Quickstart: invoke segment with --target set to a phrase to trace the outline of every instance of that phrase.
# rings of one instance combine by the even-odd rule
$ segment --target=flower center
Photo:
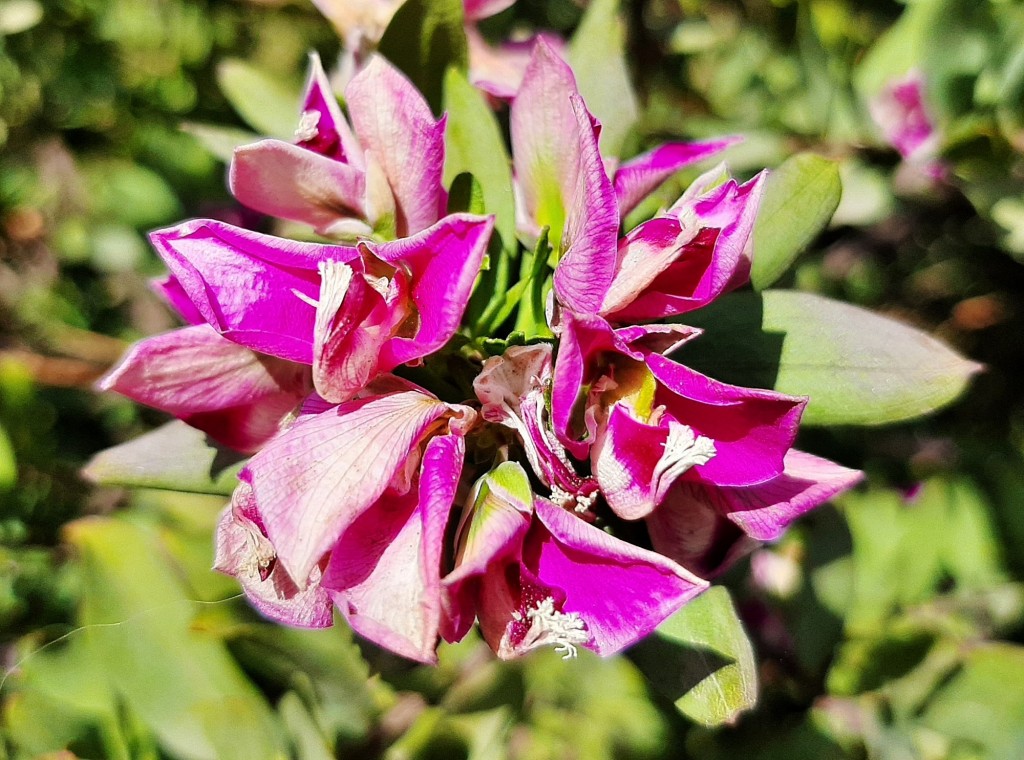
[[[307,110],[302,113],[300,119],[298,126],[294,133],[295,139],[300,142],[306,142],[311,141],[319,136],[319,132],[318,127],[321,116],[320,112],[315,110]]]
[[[516,648],[525,651],[541,646],[553,645],[556,652],[563,655],[562,659],[571,659],[576,657],[578,653],[577,645],[587,644],[591,637],[586,631],[586,624],[577,612],[566,613],[555,609],[554,599],[549,596],[538,601],[534,606],[523,611],[513,611],[513,628],[518,628],[510,638],[520,638],[519,642],[515,644]]]

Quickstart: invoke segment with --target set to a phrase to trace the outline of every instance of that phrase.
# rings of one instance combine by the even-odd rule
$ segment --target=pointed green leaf
[[[860,308],[814,294],[769,289],[759,294],[749,292],[730,294],[706,308],[680,318],[688,324],[705,328],[705,335],[675,355],[678,360],[717,379],[740,385],[767,388],[811,398],[802,421],[814,425],[879,425],[916,418],[949,404],[965,390],[973,374],[982,368],[920,330]]]
[[[757,699],[757,681],[756,666],[750,642],[737,615],[728,592],[724,587],[714,586],[663,623],[656,632],[628,651],[628,655],[656,690],[673,701],[679,711],[696,722],[709,726],[733,722],[740,713],[753,707]]]
[[[82,474],[89,480],[100,485],[151,488],[197,493],[230,495],[237,481],[237,473],[243,465],[242,456],[211,441],[204,433],[179,421],[174,421],[131,441],[99,452],[83,467]]]
[[[791,265],[796,258],[828,224],[840,201],[842,191],[838,163],[813,154],[805,153],[791,157],[769,175],[755,226],[754,235],[751,281],[755,289],[762,290],[777,280]]]
[[[579,89],[589,109],[601,123],[600,148],[603,156],[618,156],[628,133],[638,119],[638,104],[629,76],[625,54],[625,28],[618,14],[619,0],[594,0],[590,4],[569,46],[568,59],[576,76]]]
[[[461,0],[407,0],[394,15],[380,42],[379,51],[395,65],[404,72],[425,97],[436,115],[441,112],[443,85],[446,72],[450,66],[466,72],[468,65],[468,50],[464,28],[463,6]]]
[[[216,74],[218,83],[224,95],[241,118],[258,132],[266,136],[291,140],[298,121],[301,86],[296,82],[290,82],[261,69],[241,59],[225,59],[218,64]]]
[[[210,154],[226,163],[230,162],[233,156],[234,149],[242,145],[254,142],[261,138],[256,134],[244,129],[219,125],[190,122],[181,125],[182,130],[196,139]]]

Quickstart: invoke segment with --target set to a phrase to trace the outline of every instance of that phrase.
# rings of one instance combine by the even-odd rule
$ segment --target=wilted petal
[[[655,404],[665,407],[665,414],[711,440],[717,452],[713,459],[700,468],[699,476],[702,481],[719,485],[744,486],[763,482],[783,473],[783,458],[792,446],[806,399],[784,395],[772,391],[734,386],[716,381],[657,354],[646,356],[646,364],[658,382]],[[683,476],[687,481],[699,477],[692,470]]]
[[[634,209],[641,201],[662,183],[682,168],[706,159],[740,141],[741,137],[727,137],[706,141],[667,143],[621,164],[614,175],[614,185],[620,216],[624,216]]]
[[[421,662],[436,663],[435,651],[441,616],[441,558],[445,528],[462,467],[465,443],[459,434],[431,438],[424,452],[417,490],[401,494],[387,492],[346,529],[332,551],[321,585],[329,589],[342,614],[356,632],[398,654]]]
[[[169,413],[206,433],[219,442],[241,451],[255,451],[278,431],[282,419],[295,409],[310,388],[308,368],[283,360],[258,354],[223,338],[206,324],[173,331],[143,340],[133,346],[119,364],[99,383],[102,389],[115,391],[136,401]]]
[[[280,558],[293,577],[302,582],[347,527],[372,505],[408,466],[410,456],[427,433],[439,426],[442,416],[473,412],[463,407],[451,407],[424,393],[411,391],[350,401],[304,420],[270,442],[243,470],[242,477],[252,483],[268,533]]]
[[[582,645],[602,655],[613,654],[631,645],[651,632],[666,618],[707,588],[707,583],[666,558],[618,539],[542,499],[536,499],[536,517],[524,543],[522,564],[542,588],[522,589],[530,598],[549,591],[561,614],[575,614],[583,623],[588,640]],[[505,641],[505,655],[522,652],[514,631],[510,631]],[[532,606],[542,604],[544,600],[536,600]]]
[[[169,268],[175,280],[205,320],[226,338],[260,352],[311,365],[315,304],[320,282],[318,267],[321,261],[348,261],[356,256],[356,248],[298,242],[265,235],[211,220],[194,220],[174,227],[151,233],[150,240]]]
[[[364,172],[349,165],[298,146],[278,140],[267,139],[235,149],[229,173],[230,189],[235,198],[244,205],[269,215],[310,225],[320,234],[329,235],[352,227],[352,221],[365,218],[366,179]],[[364,225],[367,234],[371,229]]]
[[[250,602],[264,615],[277,621],[291,625],[318,628],[332,625],[332,606],[329,594],[319,586],[320,568],[314,568],[308,583],[300,589],[277,560],[274,549],[266,535],[251,488],[244,481],[236,487],[231,503],[221,514],[216,533],[216,549],[214,569],[236,578],[241,584]]]
[[[364,248],[383,261],[406,268],[411,280],[408,295],[409,320],[383,347],[379,364],[383,371],[430,354],[443,347],[458,329],[489,242],[494,223],[493,217],[482,217],[465,214],[453,214],[446,217],[430,228],[414,236],[387,243],[364,243]]]
[[[776,478],[758,485],[742,488],[707,488],[709,500],[726,516],[753,538],[764,541],[775,540],[798,517],[855,485],[863,479],[864,474],[801,451],[791,450],[785,456],[785,471]]]
[[[550,227],[550,241],[561,257],[554,278],[556,297],[569,308],[580,313],[594,313],[598,308],[613,274],[619,218],[613,189],[600,156],[594,123],[577,91],[574,77],[567,64],[542,39],[537,41],[520,89],[511,106],[510,121],[514,166],[521,207],[518,212],[528,232],[535,234],[544,226]]]
[[[447,199],[442,183],[445,120],[435,121],[425,100],[412,84],[395,68],[381,57],[375,55],[361,72],[354,77],[346,89],[346,97],[356,132],[362,145],[378,162],[392,190],[397,208],[396,230],[398,238],[412,235],[432,225],[443,215]]]

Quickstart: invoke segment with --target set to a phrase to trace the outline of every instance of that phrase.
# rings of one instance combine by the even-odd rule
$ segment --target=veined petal
[[[205,320],[226,338],[260,352],[306,364],[311,364],[315,303],[320,281],[318,263],[326,260],[349,261],[357,255],[356,249],[350,247],[297,242],[260,234],[211,220],[193,220],[174,227],[150,233],[152,242],[178,284]]]
[[[654,319],[681,314],[704,306],[722,294],[746,282],[749,276],[753,228],[767,174],[763,172],[742,186],[731,180],[673,209],[674,217],[658,217],[637,227],[620,242],[617,276],[602,311],[613,321],[627,321]]]
[[[457,330],[485,254],[494,223],[493,217],[482,217],[466,214],[453,214],[414,236],[387,243],[363,243],[363,247],[381,260],[405,268],[411,280],[408,298],[409,319],[382,348],[379,367],[384,371],[435,352],[447,343]]]
[[[149,284],[152,290],[177,312],[187,324],[192,325],[205,324],[206,320],[197,308],[181,285],[173,275],[167,275],[163,277],[152,279]]]
[[[583,622],[590,641],[583,645],[602,655],[613,654],[633,644],[651,632],[666,618],[708,587],[707,582],[693,575],[669,559],[618,539],[542,499],[537,499],[535,506],[537,517],[526,539],[523,552],[523,564],[545,585],[564,592],[563,613],[576,613]]]
[[[549,239],[560,257],[554,280],[556,294],[560,302],[576,312],[593,313],[598,309],[613,275],[619,219],[613,189],[600,155],[593,121],[578,93],[571,69],[543,39],[539,39],[510,112],[511,139],[517,187],[522,208],[517,212],[533,234],[546,225],[551,229]]]
[[[220,443],[245,452],[255,451],[278,431],[283,418],[293,411],[310,389],[309,368],[283,360],[258,354],[223,338],[212,328],[204,324],[173,331],[142,340],[131,348],[119,365],[101,380],[99,388],[115,391],[136,401],[169,413],[205,432]]]
[[[664,407],[666,415],[714,441],[716,456],[700,468],[699,477],[702,481],[719,485],[745,486],[770,480],[784,471],[783,459],[793,444],[806,399],[784,395],[772,391],[734,386],[716,381],[653,352],[646,357],[646,364],[659,383],[654,403]],[[683,479],[691,480],[698,477],[693,471],[684,474]]]
[[[674,420],[663,420],[661,424],[650,425],[638,420],[629,412],[626,404],[616,403],[600,431],[591,452],[594,473],[611,510],[624,519],[633,520],[645,517],[660,504],[675,480],[691,468],[706,465],[715,455],[714,441],[693,432],[690,428]]]
[[[864,474],[801,451],[791,450],[785,455],[785,472],[770,481],[745,488],[706,488],[708,498],[722,513],[754,539],[765,541],[777,539],[796,518],[854,486],[863,479]]]
[[[374,55],[364,69],[353,78],[346,89],[346,97],[356,133],[363,147],[371,153],[381,167],[395,196],[397,237],[404,237],[417,233],[433,224],[443,215],[447,199],[442,183],[445,120],[435,121],[425,100],[408,79],[382,57]]]
[[[242,586],[249,600],[257,610],[267,617],[286,624],[303,627],[322,628],[332,625],[332,606],[329,594],[319,586],[320,568],[315,567],[309,583],[300,589],[277,560],[274,548],[266,536],[251,487],[243,482],[236,487],[231,502],[221,515],[216,532],[216,551],[213,569],[236,578]]]
[[[349,525],[371,506],[407,466],[409,458],[427,434],[443,425],[441,418],[461,413],[472,416],[473,412],[466,407],[451,407],[424,393],[410,391],[349,401],[303,421],[270,442],[249,463],[241,475],[253,485],[270,538],[290,575],[301,583]]]
[[[465,445],[461,435],[450,434],[433,438],[427,444],[422,461],[418,488],[401,495],[388,491],[346,529],[332,551],[321,585],[329,589],[342,614],[356,632],[398,654],[421,662],[434,663],[441,616],[441,558],[445,528],[461,472]]]
[[[366,178],[364,172],[347,164],[295,145],[278,140],[267,139],[235,149],[229,173],[229,184],[232,193],[239,202],[265,214],[310,225],[321,235],[331,234],[340,227],[365,217]]]
[[[614,187],[620,215],[624,217],[664,181],[683,168],[712,156],[741,141],[742,137],[735,136],[703,141],[669,143],[622,163],[614,174]]]

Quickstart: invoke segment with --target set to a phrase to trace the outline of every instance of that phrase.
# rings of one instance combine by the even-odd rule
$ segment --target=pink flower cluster
[[[241,201],[266,213],[307,223],[325,235],[359,235],[357,245],[294,242],[202,219],[153,233],[151,240],[171,272],[157,287],[190,326],[140,342],[106,379],[104,386],[171,413],[227,445],[252,453],[218,529],[216,568],[237,578],[255,607],[276,621],[314,627],[331,625],[335,608],[359,634],[410,659],[432,663],[439,638],[457,642],[477,620],[486,640],[501,658],[549,644],[570,657],[581,647],[608,655],[630,646],[708,586],[708,579],[758,541],[775,539],[796,517],[857,482],[861,474],[792,448],[805,399],[723,384],[679,364],[671,354],[700,331],[668,319],[698,308],[748,279],[753,225],[765,175],[738,184],[719,167],[698,179],[670,209],[620,236],[621,219],[669,175],[730,145],[732,140],[670,144],[617,166],[598,153],[599,124],[587,110],[570,69],[543,39],[535,45],[509,113],[521,237],[530,241],[547,228],[555,267],[547,321],[554,340],[537,340],[483,361],[465,399],[446,401],[401,376],[403,369],[443,350],[455,336],[485,255],[494,219],[446,212],[447,197],[441,182],[445,130],[407,79],[376,57],[346,87],[347,119],[315,61],[294,143],[267,140],[238,149],[231,170],[231,188]]]

